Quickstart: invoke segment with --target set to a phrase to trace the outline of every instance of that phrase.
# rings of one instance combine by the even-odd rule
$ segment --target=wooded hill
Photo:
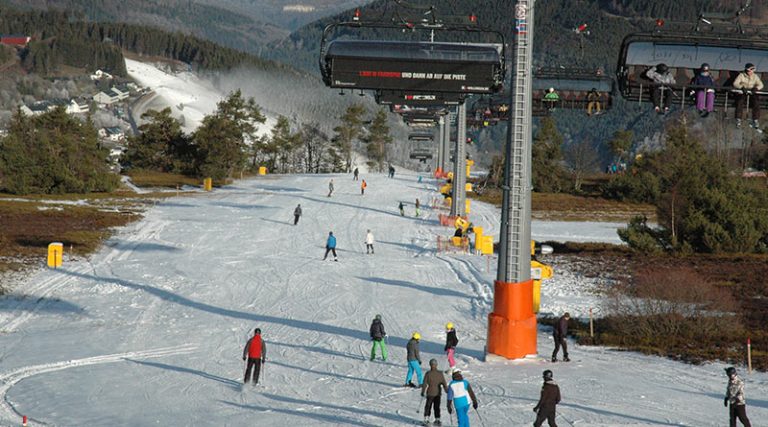
[[[283,72],[292,72],[290,68],[257,58],[241,51],[220,46],[210,41],[177,32],[173,33],[144,26],[119,23],[87,22],[83,16],[59,11],[20,11],[0,6],[0,33],[29,35],[34,39],[21,53],[23,66],[30,72],[46,75],[54,73],[63,65],[84,69],[90,71],[101,69],[123,77],[126,72],[121,49],[149,56],[160,56],[188,63],[194,68],[212,70],[229,69],[242,65],[247,65],[259,70],[279,70]]]

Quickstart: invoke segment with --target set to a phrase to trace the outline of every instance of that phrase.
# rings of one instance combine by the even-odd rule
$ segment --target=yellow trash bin
[[[205,178],[204,180],[203,187],[205,191],[212,191],[212,178]]]
[[[260,166],[258,172],[259,175],[263,175],[262,176],[267,174],[267,168],[264,166]]]
[[[63,262],[63,253],[64,249],[63,247],[63,243],[57,242],[53,242],[48,245],[48,250],[47,263],[48,267],[54,268],[61,267]]]

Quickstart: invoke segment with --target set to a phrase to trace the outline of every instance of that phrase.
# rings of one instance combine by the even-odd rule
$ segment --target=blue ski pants
[[[414,360],[412,361],[408,361],[408,370],[405,382],[406,384],[410,382],[413,374],[415,372],[417,377],[419,387],[423,382],[423,376],[419,361]]]
[[[468,414],[469,412],[470,406],[463,407],[455,407],[456,411],[458,423],[458,427],[470,427],[470,423]]]

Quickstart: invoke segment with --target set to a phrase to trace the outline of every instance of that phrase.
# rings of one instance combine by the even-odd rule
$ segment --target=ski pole
[[[481,424],[481,426],[485,427],[484,421],[482,417],[477,408],[475,408],[475,410],[480,420]]]
[[[419,404],[417,408],[416,413],[419,413],[422,405],[422,403],[424,400],[424,395],[422,394],[420,399]]]

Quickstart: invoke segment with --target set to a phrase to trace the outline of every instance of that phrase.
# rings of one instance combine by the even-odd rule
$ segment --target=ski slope
[[[122,229],[90,260],[66,262],[62,269],[39,271],[0,300],[0,425],[20,426],[22,414],[30,417],[30,426],[403,426],[422,418],[418,391],[401,387],[406,377],[405,344],[413,331],[420,331],[423,363],[434,357],[446,369],[444,323],[452,320],[459,334],[458,363],[478,395],[483,422],[472,412],[473,426],[526,426],[532,424],[543,369],[552,368],[563,396],[558,423],[562,426],[724,426],[728,419],[722,402],[726,381],[722,364],[693,366],[654,357],[571,344],[571,364],[546,363],[553,347],[549,328],[540,328],[538,360],[484,362],[485,324],[490,309],[496,261],[472,255],[435,253],[436,236],[452,234],[437,224],[437,212],[426,205],[437,194],[430,179],[418,184],[416,174],[399,174],[393,179],[366,173],[368,187],[364,197],[350,175],[269,176],[240,182],[219,190],[169,199],[149,210],[143,220]],[[555,278],[543,285],[542,311],[558,314],[567,309],[577,317],[599,302],[593,291],[602,284],[574,273],[564,261],[558,261]],[[254,327],[261,327],[269,349],[261,385],[242,387],[242,348]],[[615,239],[605,224],[534,223],[533,235],[547,239]],[[768,375],[740,371],[746,382],[747,411],[755,427],[768,421]],[[368,326],[376,313],[381,314],[389,336],[389,360],[369,362]],[[498,235],[498,210],[476,202],[472,207],[471,221]],[[339,262],[321,261],[326,236],[331,229],[338,238]],[[367,228],[376,235],[375,255],[366,255],[363,241]],[[292,225],[292,211],[299,202],[305,213],[297,227]],[[422,218],[412,217],[416,197],[423,203]],[[337,185],[333,198],[326,197],[329,178]],[[399,200],[407,202],[405,218],[396,213]]]

